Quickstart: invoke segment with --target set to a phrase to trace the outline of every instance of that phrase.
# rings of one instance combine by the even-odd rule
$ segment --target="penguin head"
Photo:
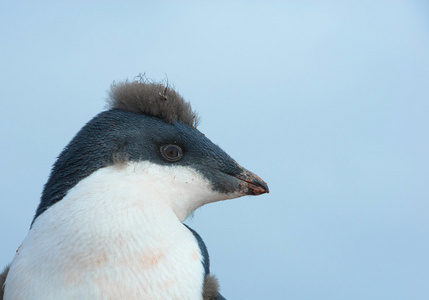
[[[33,221],[46,210],[59,201],[78,183],[100,169],[115,166],[122,176],[144,174],[146,178],[150,177],[152,181],[135,181],[136,185],[146,185],[144,189],[167,201],[178,217],[182,221],[197,208],[207,203],[249,195],[260,195],[269,191],[266,183],[256,175],[242,167],[218,146],[197,129],[198,118],[186,101],[175,91],[161,84],[137,81],[133,82],[125,82],[112,85],[109,101],[109,109],[96,116],[83,127],[61,153],[53,167],[51,174],[42,194],[42,198]]]

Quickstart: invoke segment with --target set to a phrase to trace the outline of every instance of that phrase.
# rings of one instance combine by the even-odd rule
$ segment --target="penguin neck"
[[[163,243],[170,243],[168,237],[185,228],[182,223],[190,213],[187,208],[177,209],[172,205],[171,194],[166,187],[160,187],[163,183],[149,171],[153,167],[149,164],[130,164],[122,166],[111,166],[100,169],[84,179],[71,189],[62,200],[56,203],[45,212],[37,218],[33,226],[35,231],[39,229],[38,223],[44,223],[43,227],[49,227],[58,231],[63,230],[64,232],[71,231],[78,235],[82,233],[94,235],[92,238],[102,239],[110,242],[115,239],[120,239],[128,237],[147,242],[151,239],[159,241],[161,237],[166,237]],[[125,241],[121,241],[120,246],[124,246]]]
[[[34,274],[38,279],[33,281],[36,286],[56,285],[64,291],[72,290],[80,295],[91,293],[111,297],[132,299],[133,293],[146,299],[167,298],[179,295],[184,299],[200,299],[204,274],[203,259],[198,244],[193,235],[182,223],[171,206],[166,193],[158,189],[151,180],[152,176],[142,174],[129,166],[123,168],[112,166],[96,171],[73,187],[62,200],[53,205],[37,218],[17,254],[11,268],[11,282],[14,282],[15,266],[20,270],[25,269],[29,275]],[[49,279],[52,283],[42,282],[43,279]],[[47,296],[40,291],[40,298]],[[9,286],[14,285],[8,281]],[[154,289],[147,286],[158,287]]]

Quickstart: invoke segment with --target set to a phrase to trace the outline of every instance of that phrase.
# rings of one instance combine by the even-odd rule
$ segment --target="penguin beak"
[[[239,173],[232,176],[242,181],[239,184],[240,190],[246,195],[260,195],[265,193],[269,193],[269,189],[267,183],[263,181],[260,177],[244,168],[240,167],[243,171]]]

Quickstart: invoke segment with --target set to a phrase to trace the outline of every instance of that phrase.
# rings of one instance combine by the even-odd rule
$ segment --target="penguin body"
[[[205,288],[217,287],[215,279],[210,276],[208,254],[204,243],[197,233],[182,223],[198,207],[212,202],[268,192],[268,187],[260,178],[240,166],[222,150],[196,129],[195,116],[190,107],[176,92],[158,84],[139,82],[126,82],[112,88],[113,98],[111,108],[87,123],[63,151],[55,163],[27,237],[17,251],[5,281],[4,299],[204,299],[225,299],[216,291],[204,292]]]

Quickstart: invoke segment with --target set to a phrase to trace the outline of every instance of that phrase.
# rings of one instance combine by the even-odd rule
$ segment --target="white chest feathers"
[[[196,208],[206,203],[218,200],[223,197],[212,190],[208,182],[194,170],[184,167],[172,168],[147,163],[130,163],[122,167],[112,166],[98,170],[80,182],[60,201],[52,206],[39,216],[15,256],[8,275],[5,287],[5,299],[202,299],[204,270],[199,246],[193,235],[181,222]]]

